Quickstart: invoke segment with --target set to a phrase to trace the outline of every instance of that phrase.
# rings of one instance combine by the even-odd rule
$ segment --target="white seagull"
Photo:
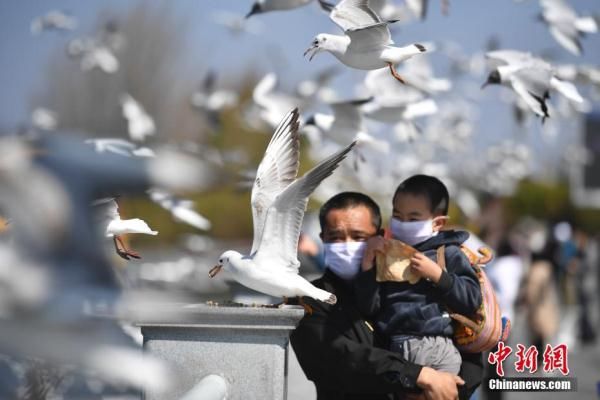
[[[353,138],[356,143],[356,147],[354,151],[355,160],[353,161],[355,170],[358,170],[358,161],[365,162],[364,147],[372,148],[384,153],[389,150],[388,142],[377,139],[370,134],[365,126],[362,114],[360,110],[360,106],[371,101],[371,98],[346,101],[335,102],[328,104],[333,111],[333,115],[320,113],[317,113],[307,119],[303,128],[304,131],[311,140],[311,131],[305,129],[309,126],[316,127],[321,136],[334,142],[338,145],[346,143]],[[311,141],[313,147],[318,146],[318,150],[323,150],[326,143],[322,139]]]
[[[367,93],[373,97],[373,101],[365,104],[361,107],[361,111],[366,117],[380,122],[389,123],[396,123],[402,121],[407,121],[437,113],[437,105],[433,99],[426,98],[422,92],[408,85],[404,86],[398,85],[394,85],[394,78],[389,75],[385,69],[381,69],[368,72],[363,83]]]
[[[31,23],[30,27],[31,33],[35,35],[40,33],[45,30],[70,31],[75,29],[77,25],[77,21],[74,17],[70,16],[59,10],[51,10],[43,16],[35,18]]]
[[[188,224],[200,230],[209,230],[211,227],[211,222],[193,209],[194,205],[193,201],[185,199],[181,199],[166,191],[154,188],[148,191],[151,200],[159,205],[163,208],[171,213],[175,220]]]
[[[97,68],[108,74],[111,74],[117,72],[120,66],[119,61],[114,53],[114,50],[109,46],[93,38],[77,38],[70,41],[67,45],[67,53],[69,57],[76,58],[80,58],[80,68],[84,71],[89,71],[95,68]]]
[[[572,83],[563,81],[556,77],[552,66],[542,59],[534,57],[529,53],[512,50],[498,50],[486,53],[486,58],[497,66],[492,70],[482,88],[489,84],[499,84],[510,86],[528,106],[533,112],[542,117],[542,122],[549,116],[548,107],[546,103],[550,90],[554,89],[573,102],[580,103],[585,101]]]
[[[270,128],[276,127],[289,110],[300,104],[302,109],[304,105],[304,101],[298,97],[287,93],[277,89],[278,79],[276,73],[268,73],[257,83],[253,91],[252,96],[254,102],[259,108],[259,116],[261,120],[268,124]]]
[[[309,196],[320,183],[334,171],[352,148],[354,143],[324,160],[299,179],[296,179],[299,166],[298,110],[294,109],[286,115],[275,131],[257,171],[251,197],[254,228],[254,236],[252,249],[249,255],[243,255],[236,251],[229,250],[220,255],[218,264],[210,270],[209,276],[213,277],[223,268],[231,273],[235,280],[248,287],[271,296],[284,297],[307,296],[334,305],[337,300],[335,295],[315,287],[298,274],[300,264],[297,258],[297,248],[301,226]]]
[[[413,44],[403,47],[395,47],[387,24],[395,21],[383,21],[368,5],[368,0],[342,0],[329,14],[331,20],[344,30],[344,36],[321,33],[314,38],[311,46],[305,51],[304,56],[310,53],[310,61],[318,52],[327,51],[334,55],[339,61],[350,67],[363,70],[371,70],[389,67],[391,74],[398,80],[404,84],[403,78],[395,71],[395,65],[400,63],[416,55],[426,51],[425,47],[420,44]]]
[[[312,125],[319,129],[322,135],[330,139],[339,144],[346,143],[353,138],[367,134],[361,112],[359,107],[372,100],[370,98],[328,103],[329,107],[333,110],[333,115],[329,114],[317,113],[307,119],[304,125]]]
[[[595,33],[599,30],[596,20],[592,17],[580,17],[567,3],[562,0],[540,0],[540,4],[542,8],[542,13],[541,18],[546,23],[551,34],[558,43],[565,49],[574,54],[580,56],[583,50],[580,39],[585,33]]]
[[[97,208],[99,217],[106,237],[112,238],[117,254],[128,261],[130,257],[140,259],[139,253],[126,248],[121,238],[122,235],[132,233],[140,234],[157,235],[158,232],[151,229],[146,222],[138,218],[122,220],[120,215],[118,205],[114,198],[104,198],[93,202],[92,206]]]
[[[58,117],[57,113],[46,108],[38,107],[31,112],[31,122],[34,127],[43,130],[55,130],[58,125]]]
[[[144,141],[146,137],[154,135],[156,131],[154,120],[149,116],[140,103],[135,100],[131,95],[126,93],[122,95],[120,100],[122,109],[122,113],[128,123],[128,132],[132,140],[137,141]]]

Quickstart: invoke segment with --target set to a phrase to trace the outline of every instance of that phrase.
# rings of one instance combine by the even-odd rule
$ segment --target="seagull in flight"
[[[298,109],[293,109],[282,120],[274,133],[258,168],[252,191],[251,199],[254,229],[254,236],[252,249],[249,255],[243,255],[236,251],[228,250],[219,257],[218,264],[209,271],[209,276],[214,277],[222,268],[230,272],[235,280],[250,288],[275,297],[284,297],[307,296],[329,304],[335,304],[337,300],[335,295],[315,287],[298,274],[300,265],[297,256],[297,247],[302,223],[309,196],[325,178],[329,177],[354,146],[355,142],[324,160],[300,178],[296,179],[299,166],[299,158]]]
[[[211,222],[194,210],[194,205],[193,201],[179,198],[167,191],[154,188],[148,191],[151,200],[159,205],[163,208],[171,213],[175,220],[185,223],[201,230],[207,230],[211,228]]]
[[[553,67],[547,62],[528,53],[512,50],[497,50],[486,53],[486,58],[496,65],[489,74],[487,80],[482,86],[482,89],[489,84],[499,84],[511,87],[514,91],[527,105],[534,113],[542,117],[542,121],[549,117],[548,106],[546,102],[550,95],[550,90],[554,89],[573,102],[581,103],[585,101],[572,83],[560,80],[555,75]]]
[[[542,9],[541,19],[546,23],[551,34],[558,43],[564,48],[573,54],[580,56],[584,50],[579,39],[587,33],[595,33],[599,30],[597,22],[593,17],[580,17],[564,0],[540,0],[540,5]]]
[[[138,234],[157,235],[158,231],[152,230],[144,220],[138,218],[122,220],[120,215],[118,203],[115,198],[102,198],[93,202],[92,206],[96,208],[106,237],[112,237],[116,253],[122,258],[128,260],[131,258],[141,259],[139,253],[127,248],[122,239],[122,235],[133,233]]]
[[[31,22],[30,29],[32,34],[36,35],[45,30],[70,31],[74,30],[77,25],[77,20],[73,17],[59,10],[52,10],[42,16],[36,18]]]
[[[138,142],[145,140],[147,136],[151,136],[156,133],[156,129],[154,121],[150,115],[145,110],[139,102],[134,99],[131,95],[125,93],[120,98],[122,113],[128,124],[128,132],[131,139]]]
[[[310,54],[310,61],[318,52],[327,51],[334,55],[340,62],[352,68],[364,70],[373,70],[388,67],[392,75],[401,83],[405,83],[402,77],[397,72],[394,66],[416,55],[426,51],[424,46],[416,43],[403,47],[394,47],[388,24],[396,21],[384,21],[368,6],[368,0],[343,0],[332,9],[329,15],[331,20],[344,31],[344,35],[318,34],[313,40],[311,46],[305,51],[304,56]]]

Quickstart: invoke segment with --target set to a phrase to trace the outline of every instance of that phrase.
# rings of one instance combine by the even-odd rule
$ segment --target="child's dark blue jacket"
[[[446,268],[437,284],[421,279],[414,285],[407,282],[375,282],[375,268],[365,272],[361,271],[355,280],[355,289],[359,307],[366,318],[371,320],[375,323],[377,331],[390,338],[397,335],[432,336],[452,336],[451,320],[447,310],[466,315],[473,314],[482,302],[479,282],[467,258],[460,249],[460,245],[469,237],[468,233],[463,231],[441,231],[436,235],[414,247],[436,262],[436,251],[440,246],[445,245],[445,260]]]

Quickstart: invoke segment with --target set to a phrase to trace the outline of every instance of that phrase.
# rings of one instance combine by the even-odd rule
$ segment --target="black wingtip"
[[[369,96],[371,97],[359,99],[353,100],[350,102],[352,105],[356,105],[356,106],[368,103],[374,100],[374,96]]]
[[[261,12],[260,6],[258,3],[254,3],[250,11],[245,15],[245,19],[247,19],[253,15]]]
[[[423,45],[416,43],[413,45],[418,48],[417,49],[421,52],[426,52],[426,48]]]
[[[360,106],[360,105],[368,103],[374,100],[374,96],[369,96],[371,97],[355,99],[350,100],[338,101],[330,103],[329,103],[331,106],[349,104],[355,106]]]
[[[324,11],[331,12],[335,6],[334,4],[333,4],[326,1],[320,0],[318,1],[320,6]]]

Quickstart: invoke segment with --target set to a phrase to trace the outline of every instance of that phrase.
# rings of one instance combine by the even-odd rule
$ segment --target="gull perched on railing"
[[[330,19],[344,31],[344,36],[321,33],[314,38],[311,46],[305,51],[304,56],[310,54],[310,61],[318,52],[327,51],[334,55],[340,62],[352,68],[364,70],[371,70],[388,67],[392,75],[399,81],[404,83],[403,79],[396,71],[394,66],[416,55],[426,51],[424,46],[416,43],[403,47],[394,47],[388,24],[396,21],[384,21],[368,6],[368,0],[343,0],[330,11]]]
[[[337,300],[335,295],[315,287],[298,274],[300,265],[297,256],[297,248],[301,227],[309,196],[324,179],[331,175],[355,144],[353,143],[323,161],[300,178],[296,179],[299,166],[298,110],[294,109],[286,115],[275,131],[258,169],[251,197],[254,228],[254,239],[250,255],[243,255],[236,251],[229,250],[220,255],[218,264],[210,270],[209,276],[213,277],[222,269],[230,272],[235,280],[248,287],[271,296],[284,297],[307,296],[334,305]]]

